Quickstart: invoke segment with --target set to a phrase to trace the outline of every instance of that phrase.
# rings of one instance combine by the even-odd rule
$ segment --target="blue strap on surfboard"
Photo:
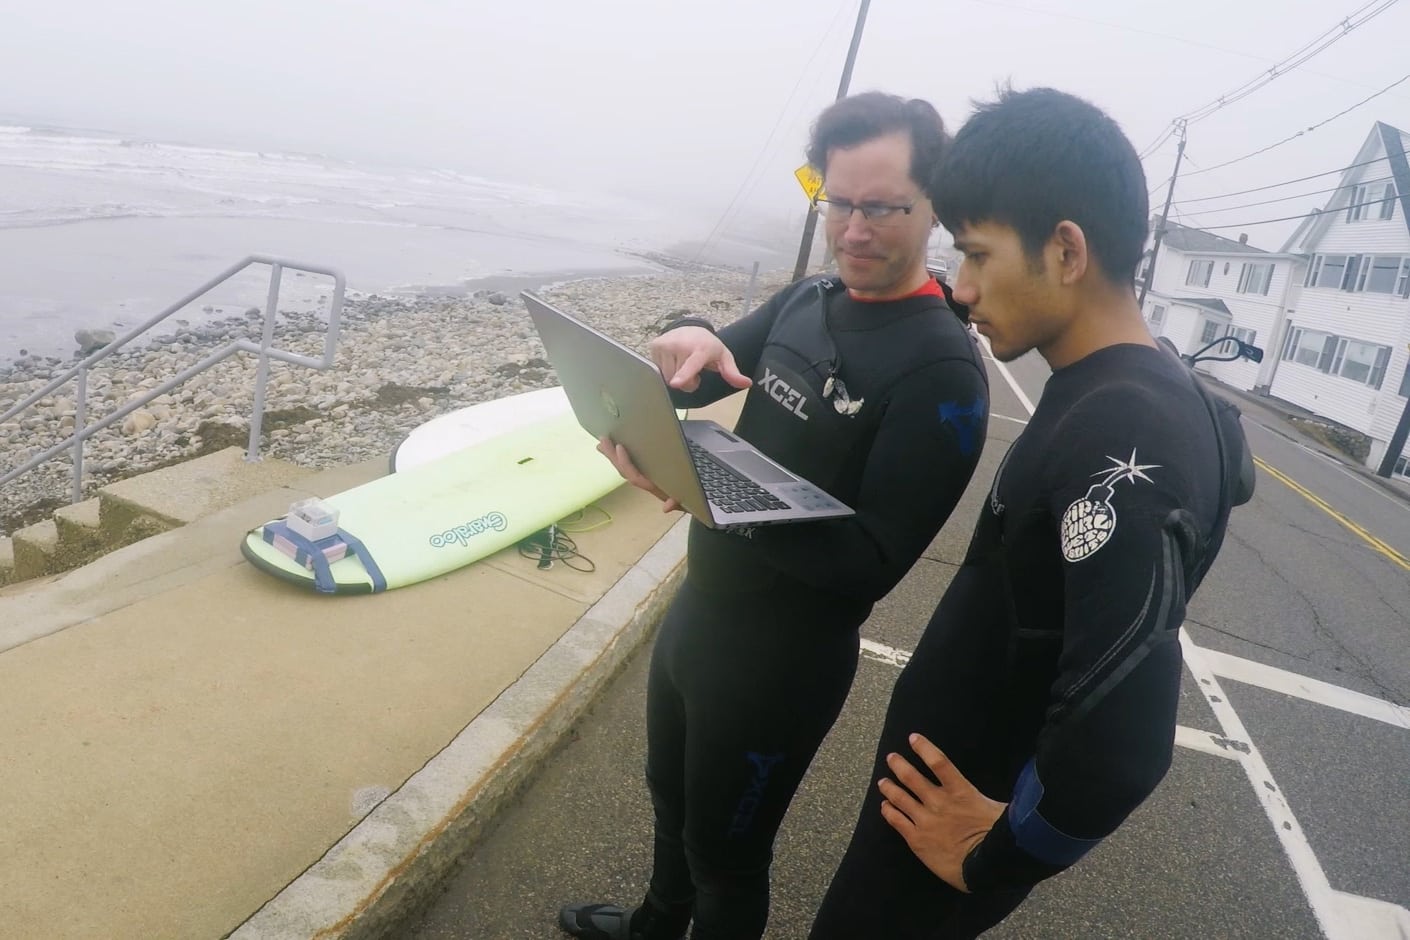
[[[345,530],[339,528],[338,535],[349,545],[349,550],[358,556],[372,581],[372,589],[374,593],[385,591],[387,586],[385,577],[367,549],[361,541]]]
[[[313,567],[315,589],[322,593],[336,593],[336,583],[331,572],[331,566],[325,555],[322,547],[303,535],[290,529],[284,520],[277,520],[265,524],[263,531],[263,541],[272,544],[276,534],[286,539],[307,558],[307,562]],[[345,530],[339,529],[333,537],[348,545],[348,551],[358,557],[371,580],[373,593],[386,590],[386,579],[362,542]],[[306,560],[302,557],[295,557],[296,561],[302,563]]]

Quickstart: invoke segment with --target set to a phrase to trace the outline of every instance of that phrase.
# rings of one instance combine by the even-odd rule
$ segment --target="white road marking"
[[[1238,760],[1274,828],[1321,930],[1330,940],[1356,940],[1367,935],[1353,932],[1344,917],[1336,897],[1306,835],[1272,776],[1271,772],[1205,659],[1205,651],[1195,645],[1183,625],[1179,631],[1184,660],[1221,727],[1226,738],[1240,743]]]
[[[1003,420],[1025,426],[1029,423],[1027,420],[1015,418],[995,413],[990,416],[993,418]]]
[[[1244,742],[1234,742],[1223,736],[1212,732],[1202,731],[1177,724],[1175,731],[1175,744],[1184,748],[1237,761]]]
[[[911,657],[911,653],[863,638],[861,642],[861,653],[869,658],[893,666],[904,667]]]
[[[1036,409],[1032,402],[1003,363],[994,358],[987,338],[980,335],[980,340],[986,356],[998,369],[1000,373],[1016,396],[1031,416]]]
[[[1183,726],[1176,726],[1175,743],[1185,748],[1229,759],[1238,759],[1238,745],[1220,735]],[[861,641],[861,652],[863,656],[880,663],[898,668],[904,667],[911,657],[912,653],[864,638]]]
[[[1202,653],[1211,670],[1218,676],[1280,693],[1389,724],[1410,731],[1410,708],[1349,689],[1226,653],[1205,649]]]
[[[1410,910],[1386,901],[1337,891],[1333,891],[1341,912],[1358,937],[1369,938],[1383,938],[1387,940],[1410,940]]]

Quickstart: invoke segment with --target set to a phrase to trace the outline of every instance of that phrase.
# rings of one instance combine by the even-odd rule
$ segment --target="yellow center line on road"
[[[1294,491],[1325,512],[1342,525],[1362,539],[1373,548],[1406,570],[1410,571],[1410,560],[1394,548],[1376,537],[1362,527],[1333,508],[1325,501],[1260,458],[1255,456],[1254,461],[1258,467]]]

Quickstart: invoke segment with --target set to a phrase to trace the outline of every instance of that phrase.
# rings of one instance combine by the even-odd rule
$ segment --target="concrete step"
[[[103,539],[100,524],[100,501],[97,497],[56,510],[53,517],[58,533],[58,549],[56,561],[60,570],[69,570],[103,554],[107,549]]]
[[[9,537],[0,536],[0,587],[15,581],[14,572],[14,555],[12,541]]]
[[[55,556],[58,550],[58,530],[53,520],[49,519],[17,531],[12,536],[14,563],[13,573],[15,582],[43,576],[57,571]]]
[[[288,462],[266,457],[256,462],[245,462],[243,448],[231,447],[208,455],[102,487],[98,492],[100,525],[104,542],[110,550],[211,515],[255,495],[287,485],[314,472]]]

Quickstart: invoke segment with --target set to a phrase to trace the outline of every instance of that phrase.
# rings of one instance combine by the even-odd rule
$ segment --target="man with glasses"
[[[603,904],[573,904],[559,912],[562,930],[590,940],[680,940],[693,919],[693,940],[760,938],[769,912],[769,870],[775,836],[803,774],[843,705],[856,671],[860,625],[930,544],[971,478],[985,440],[988,399],[987,376],[961,312],[947,303],[947,289],[928,273],[924,259],[930,232],[938,223],[925,188],[948,142],[943,123],[929,103],[870,92],[842,99],[823,112],[814,126],[807,158],[823,174],[826,197],[818,201],[838,275],[807,278],[787,287],[749,315],[716,331],[701,319],[680,320],[652,343],[652,353],[681,407],[700,407],[739,389],[749,389],[736,430],[762,451],[858,510],[853,518],[759,528],[745,533],[690,526],[687,579],[663,619],[652,656],[647,696],[647,779],[655,810],[654,865],[644,901],[631,911]],[[638,472],[623,449],[606,440],[601,448],[630,482],[677,506]]]

